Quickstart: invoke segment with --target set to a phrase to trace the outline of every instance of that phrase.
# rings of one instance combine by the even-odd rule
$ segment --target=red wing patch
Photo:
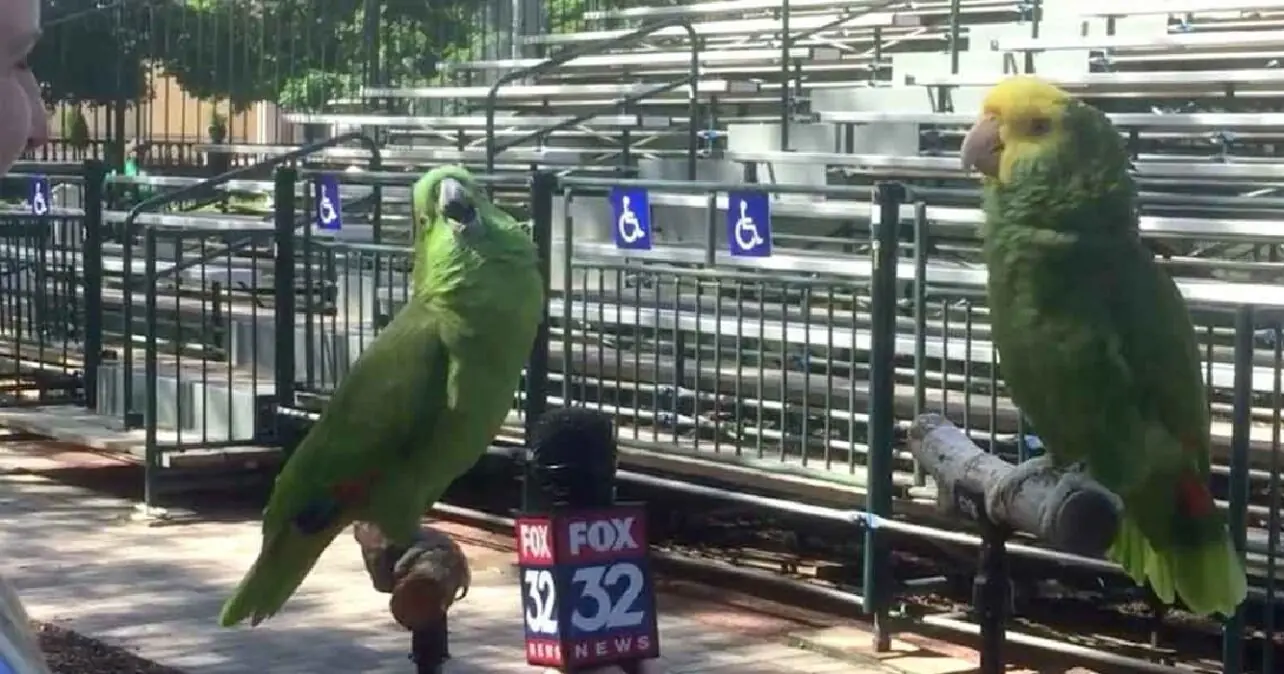
[[[1177,488],[1177,494],[1179,510],[1185,515],[1192,518],[1202,518],[1213,514],[1215,510],[1215,503],[1213,497],[1206,484],[1196,476],[1186,476],[1179,481]]]
[[[379,475],[378,471],[370,471],[355,478],[338,482],[330,489],[334,498],[346,506],[365,501],[368,497],[371,485],[378,479]]]

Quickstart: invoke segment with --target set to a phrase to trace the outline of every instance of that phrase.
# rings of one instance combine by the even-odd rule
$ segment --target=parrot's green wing
[[[1140,246],[1134,251],[1136,262],[1125,266],[1121,280],[1109,297],[1113,305],[1112,317],[1119,333],[1121,356],[1133,375],[1136,389],[1148,409],[1148,416],[1157,420],[1171,436],[1179,441],[1187,458],[1194,462],[1202,478],[1208,478],[1210,456],[1209,413],[1198,344],[1194,324],[1180,291],[1169,275],[1160,268],[1149,250]]]
[[[264,513],[264,542],[258,558],[224,608],[219,621],[226,626],[250,617],[254,625],[275,613],[300,584],[326,546],[345,527],[357,518],[373,520],[393,540],[412,537],[421,515],[414,486],[415,474],[406,465],[418,439],[429,437],[445,402],[449,361],[428,307],[413,301],[406,305],[361,355],[335,392],[321,417],[283,467]],[[404,479],[406,488],[395,488]]]

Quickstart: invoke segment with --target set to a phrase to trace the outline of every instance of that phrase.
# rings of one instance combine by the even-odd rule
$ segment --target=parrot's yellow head
[[[1008,208],[1023,208],[1045,216],[1048,227],[1092,226],[1083,221],[1070,223],[1063,220],[1073,212],[1081,216],[1090,210],[1093,220],[1131,220],[1134,190],[1126,144],[1105,115],[1046,81],[1030,76],[1012,76],[992,88],[985,97],[979,118],[964,139],[960,156],[965,169],[981,172],[987,193]]]
[[[1009,79],[992,88],[983,101],[981,116],[966,136],[962,148],[962,157],[965,169],[975,169],[987,177],[1005,182],[1010,179],[1014,165],[1022,158],[1035,156],[1056,146],[1067,136],[1066,121],[1067,109],[1075,100],[1055,86],[1034,77],[1018,76]]]

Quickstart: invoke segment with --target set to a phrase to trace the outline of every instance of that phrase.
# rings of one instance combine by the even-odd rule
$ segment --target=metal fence
[[[706,202],[707,235],[696,245],[653,245],[650,250],[621,250],[618,244],[578,240],[572,217],[563,222],[562,262],[550,310],[555,337],[551,355],[560,404],[593,406],[616,416],[626,455],[649,466],[685,471],[677,457],[726,466],[738,485],[787,497],[775,506],[828,519],[845,520],[864,530],[863,607],[876,617],[884,644],[896,610],[913,604],[914,594],[939,591],[938,577],[893,575],[891,553],[922,539],[949,546],[976,546],[980,540],[937,512],[934,486],[913,463],[905,434],[917,414],[941,412],[965,430],[978,445],[1015,462],[1041,451],[1005,390],[988,330],[984,293],[985,271],[935,249],[927,206],[939,199],[932,189],[880,185],[873,209],[869,189],[753,185],[787,210],[792,192],[829,211],[848,209],[855,223],[872,211],[872,236],[842,255],[782,246],[765,258],[732,256],[724,223],[729,194],[744,184],[562,179],[568,201],[602,199],[612,187],[649,191],[651,203],[690,202],[672,195],[696,193]],[[1182,279],[1199,326],[1214,426],[1213,487],[1246,554],[1253,598],[1225,627],[1224,671],[1274,671],[1280,522],[1278,292],[1258,284],[1204,283]],[[1146,596],[1109,563],[1050,552],[1029,540],[1011,546],[1019,559],[1036,560],[1011,572],[1013,581],[1032,587],[1050,574],[1102,578],[1101,603],[1147,602]],[[1010,640],[1146,671],[1178,671],[1164,665],[1105,653],[1107,642],[1080,636],[1078,645],[1016,632]],[[919,616],[919,621],[943,630],[976,631],[970,615],[946,612]],[[940,199],[958,207],[959,190],[942,190]]]
[[[562,178],[539,174],[482,177],[491,188],[521,195],[546,261],[552,260],[548,328],[537,343],[504,437],[520,443],[524,426],[547,405],[590,405],[616,418],[624,463],[683,477],[665,484],[692,489],[709,480],[738,484],[724,496],[847,524],[864,555],[863,583],[847,594],[875,618],[884,641],[898,621],[966,632],[975,628],[966,613],[900,611],[940,579],[893,568],[893,554],[920,545],[968,547],[979,539],[936,512],[934,487],[906,452],[906,429],[921,412],[944,413],[985,449],[1017,461],[1039,451],[1004,389],[987,326],[982,268],[961,263],[933,246],[932,189],[881,184],[873,200],[868,189],[759,185],[779,205],[798,199],[851,209],[853,222],[874,221],[843,253],[823,252],[783,237],[769,257],[732,256],[722,217],[738,184]],[[410,240],[347,241],[323,237],[301,225],[296,208],[311,176],[288,165],[276,170],[275,215],[260,226],[206,227],[147,221],[135,233],[104,224],[101,164],[84,166],[84,212],[0,215],[0,330],[5,406],[74,402],[143,428],[148,504],[234,454],[252,471],[294,441],[356,358],[403,302],[408,285]],[[1273,286],[1180,279],[1199,323],[1214,424],[1214,489],[1246,554],[1252,598],[1224,628],[1224,671],[1275,672],[1279,602],[1281,397],[1284,390],[1284,295]],[[703,198],[709,227],[702,242],[625,251],[578,235],[573,204],[605,205],[604,193],[619,187]],[[1023,539],[1009,547],[1030,564],[1014,565],[1009,577],[1020,586],[1056,577],[1100,579],[1103,604],[1145,600],[1109,563],[1053,553]],[[393,192],[415,176],[353,173],[339,179],[384,190],[385,215],[405,206]],[[1093,652],[1089,634],[1072,645],[1014,631],[1010,639],[1120,664],[1119,657]],[[1153,654],[1124,664],[1140,671],[1171,671]],[[554,222],[556,196],[567,206]]]

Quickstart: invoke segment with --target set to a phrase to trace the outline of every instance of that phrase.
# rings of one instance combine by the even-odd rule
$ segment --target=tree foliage
[[[43,96],[47,102],[59,102],[103,104],[123,99],[131,102],[145,98],[148,93],[147,61],[150,36],[146,22],[137,21],[140,9],[124,4],[101,10],[99,0],[43,0],[42,15],[46,26],[44,35],[33,50],[29,62],[41,83]]]
[[[146,98],[148,74],[154,65],[175,78],[185,91],[198,98],[227,102],[233,112],[243,110],[258,101],[274,101],[294,110],[318,110],[335,99],[355,96],[362,82],[368,81],[376,43],[382,82],[400,85],[433,83],[438,60],[507,56],[494,49],[503,21],[498,14],[511,6],[511,0],[140,0],[112,4],[101,0],[45,0],[45,21],[75,14],[76,18],[47,30],[31,61],[45,84],[47,101],[102,103]],[[579,23],[584,10],[640,4],[642,0],[547,0],[545,27],[564,30]]]

